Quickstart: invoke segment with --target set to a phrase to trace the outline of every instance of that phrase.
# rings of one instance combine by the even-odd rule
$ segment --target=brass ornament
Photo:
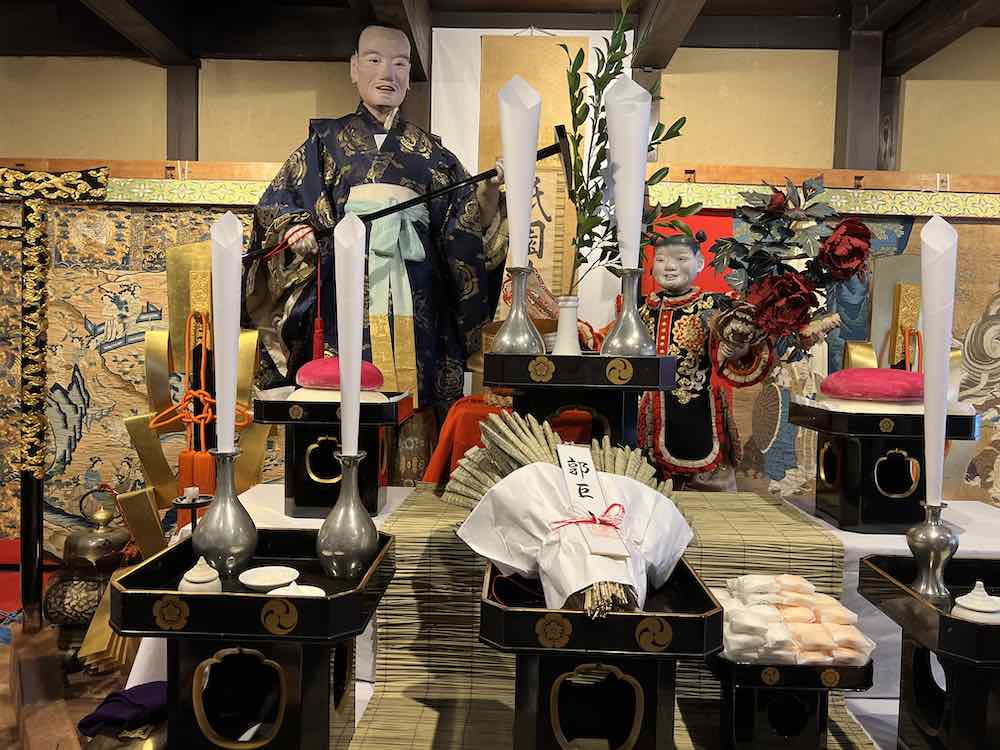
[[[774,667],[767,667],[761,671],[761,679],[764,684],[770,686],[776,685],[780,680],[780,671]]]
[[[635,633],[636,642],[643,651],[658,653],[664,651],[670,644],[672,640],[672,628],[666,620],[658,617],[646,617],[638,623]]]
[[[535,631],[540,645],[546,648],[564,648],[568,643],[572,634],[572,623],[565,617],[559,613],[551,612],[543,616],[536,622]]]
[[[887,417],[880,420],[879,425],[879,430],[883,433],[892,433],[895,427],[893,419]]]
[[[303,418],[305,413],[304,409],[301,405],[293,404],[289,409],[289,417],[294,420],[299,420]]]
[[[263,607],[261,613],[261,621],[265,629],[273,635],[284,636],[292,632],[297,626],[299,618],[297,608],[288,599],[271,599]]]
[[[551,359],[545,356],[536,356],[528,365],[528,372],[530,379],[534,382],[550,382],[555,372],[555,364]]]
[[[634,374],[634,369],[632,364],[627,359],[621,358],[614,358],[608,364],[606,370],[606,376],[609,382],[616,385],[624,385],[630,382]]]
[[[323,443],[327,442],[331,443],[333,452],[339,452],[340,448],[340,443],[338,438],[334,436],[325,435],[320,437],[309,445],[306,451],[305,458],[305,466],[307,474],[310,480],[319,484],[331,485],[339,483],[342,478],[342,473],[338,473],[334,476],[326,477],[321,476],[314,472],[312,461],[312,456],[314,452],[320,448]]]
[[[189,605],[178,597],[174,595],[164,595],[153,604],[153,613],[156,624],[162,630],[171,630],[178,631],[183,629],[187,626],[190,613]]]
[[[824,687],[832,689],[835,688],[839,685],[841,677],[840,673],[836,669],[828,668],[821,673],[820,680]]]
[[[914,493],[918,488],[921,476],[920,462],[915,458],[910,456],[904,449],[895,448],[888,451],[877,459],[873,467],[872,476],[877,491],[884,496],[891,499],[905,499]],[[908,488],[900,492],[890,492],[883,488],[879,479],[879,466],[893,455],[897,455],[909,463],[911,483]]]

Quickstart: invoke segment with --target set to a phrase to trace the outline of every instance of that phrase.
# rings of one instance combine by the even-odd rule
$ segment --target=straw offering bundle
[[[556,448],[562,441],[547,421],[541,423],[533,416],[504,411],[490,416],[481,424],[481,435],[485,448],[473,447],[460,460],[445,489],[443,500],[472,510],[492,487],[519,468],[535,463],[559,464]],[[592,440],[591,451],[597,471],[629,477],[662,493],[671,492],[671,482],[657,483],[654,468],[639,451],[621,446],[612,447],[609,437],[605,436],[602,441]],[[565,606],[571,609],[581,609],[595,619],[614,611],[635,611],[638,607],[636,593],[631,587],[617,582],[600,581],[577,592],[568,599]]]

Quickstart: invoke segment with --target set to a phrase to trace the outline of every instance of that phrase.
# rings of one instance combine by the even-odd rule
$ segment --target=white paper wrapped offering
[[[648,590],[656,590],[666,582],[694,534],[674,504],[660,493],[632,479],[612,474],[596,473],[607,501],[621,505],[621,512],[617,513],[617,532],[628,554],[625,558],[592,553],[586,524],[574,522],[589,517],[589,511],[571,498],[560,466],[536,463],[518,469],[495,485],[483,498],[458,531],[458,536],[479,554],[493,561],[504,574],[516,573],[541,580],[547,608],[563,608],[570,596],[599,582],[615,582],[633,588],[639,609],[643,608]]]

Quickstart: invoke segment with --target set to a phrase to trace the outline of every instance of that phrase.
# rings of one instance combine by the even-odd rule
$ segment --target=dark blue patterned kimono
[[[463,166],[435,137],[397,116],[388,130],[361,104],[355,113],[340,118],[311,120],[309,139],[290,156],[260,200],[255,211],[251,250],[275,247],[288,227],[303,222],[317,229],[332,227],[343,215],[352,186],[376,183],[405,187],[420,195],[467,177]],[[421,407],[455,399],[461,395],[465,360],[480,348],[481,327],[491,316],[479,210],[474,188],[468,186],[430,203],[423,222],[415,224],[423,259],[404,259],[412,300],[412,341],[402,340],[390,322],[396,361],[415,359],[417,390]],[[289,250],[267,261],[259,259],[247,265],[245,273],[245,305],[249,324],[260,330],[265,350],[260,385],[271,386],[291,381],[296,371],[312,357],[312,325],[316,304],[315,259],[304,259]],[[326,347],[335,352],[337,334],[332,236],[319,239],[322,252],[322,313]],[[370,290],[366,287],[364,358],[373,362],[372,335],[369,314]],[[373,136],[379,133],[387,135],[380,150]],[[377,347],[384,330],[380,325],[375,337]]]

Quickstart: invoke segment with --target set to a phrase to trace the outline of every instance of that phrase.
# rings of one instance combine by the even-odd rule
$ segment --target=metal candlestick
[[[531,267],[510,267],[508,271],[512,280],[513,292],[512,303],[506,319],[493,339],[491,351],[498,354],[545,354],[545,345],[542,337],[528,315],[526,295],[528,276],[531,271]]]
[[[622,270],[621,284],[622,306],[619,316],[601,348],[601,356],[656,356],[656,345],[639,315],[638,304],[638,291],[642,269],[631,269]]]
[[[908,545],[917,563],[917,576],[911,588],[919,594],[932,601],[950,601],[951,595],[944,581],[944,569],[959,547],[959,537],[941,520],[941,513],[946,504],[934,505],[924,503],[926,518],[924,522],[913,527],[906,534]]]
[[[210,507],[192,534],[192,542],[196,558],[203,557],[221,576],[232,576],[243,568],[255,552],[257,541],[257,532],[254,522],[238,498],[235,489],[234,470],[239,451],[225,452],[213,450],[216,461],[216,492]]]
[[[355,455],[334,454],[343,469],[338,499],[323,523],[317,535],[316,552],[322,566],[327,575],[336,579],[359,579],[365,574],[378,552],[378,532],[369,514],[362,504],[358,484],[358,467],[366,454],[362,451]]]

